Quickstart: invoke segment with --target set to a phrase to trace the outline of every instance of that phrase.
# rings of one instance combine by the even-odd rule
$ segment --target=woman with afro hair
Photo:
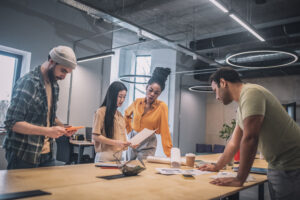
[[[163,101],[157,100],[161,93],[165,87],[165,83],[170,73],[170,69],[168,68],[156,67],[146,87],[146,98],[138,98],[126,109],[125,114],[125,120],[127,133],[129,134],[129,138],[132,138],[145,128],[152,130],[156,130],[156,133],[161,135],[162,144],[164,152],[166,156],[170,157],[170,153],[172,146],[172,142],[170,133],[168,125],[168,107]],[[156,150],[157,144],[156,134],[152,135],[144,141],[137,147],[128,149],[128,156],[129,160],[133,160],[137,158],[144,159],[148,156],[154,156]]]

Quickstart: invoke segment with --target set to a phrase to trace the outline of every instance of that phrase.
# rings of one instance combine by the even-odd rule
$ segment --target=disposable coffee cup
[[[195,159],[195,154],[191,153],[187,153],[189,154],[186,154],[186,165],[189,167],[194,167]]]

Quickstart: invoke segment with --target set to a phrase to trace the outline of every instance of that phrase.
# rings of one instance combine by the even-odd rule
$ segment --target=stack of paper
[[[194,169],[183,170],[178,168],[156,168],[156,172],[157,171],[162,174],[168,175],[175,174],[196,175],[200,175],[212,173],[212,172],[207,171],[203,171]]]
[[[149,156],[146,158],[147,162],[158,163],[165,164],[169,164],[171,163],[171,159],[170,158],[158,157],[153,156]],[[181,165],[186,165],[186,160],[183,156],[183,158],[181,158]]]
[[[145,128],[136,135],[129,140],[130,143],[131,141],[131,145],[137,145],[144,141],[145,140],[153,134],[155,133],[155,130],[150,130],[146,128]]]

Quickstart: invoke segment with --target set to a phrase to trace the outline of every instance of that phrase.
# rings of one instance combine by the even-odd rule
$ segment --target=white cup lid
[[[194,157],[195,155],[196,154],[190,153],[188,153],[184,156]]]

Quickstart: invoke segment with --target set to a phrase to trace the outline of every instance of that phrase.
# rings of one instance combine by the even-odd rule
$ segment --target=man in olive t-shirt
[[[248,175],[254,159],[258,147],[263,154],[269,165],[268,174],[269,186],[270,194],[272,199],[298,199],[300,195],[300,128],[295,122],[287,113],[276,97],[271,94],[268,90],[259,85],[242,83],[238,73],[230,67],[224,67],[216,71],[210,78],[212,88],[216,94],[216,98],[221,101],[226,105],[234,101],[238,102],[237,119],[237,125],[229,142],[224,152],[221,157],[215,165],[206,165],[200,168],[202,170],[217,171],[221,169],[231,160],[239,148],[240,150],[240,167],[236,178],[223,178],[212,181],[213,184],[225,186],[242,186]]]

